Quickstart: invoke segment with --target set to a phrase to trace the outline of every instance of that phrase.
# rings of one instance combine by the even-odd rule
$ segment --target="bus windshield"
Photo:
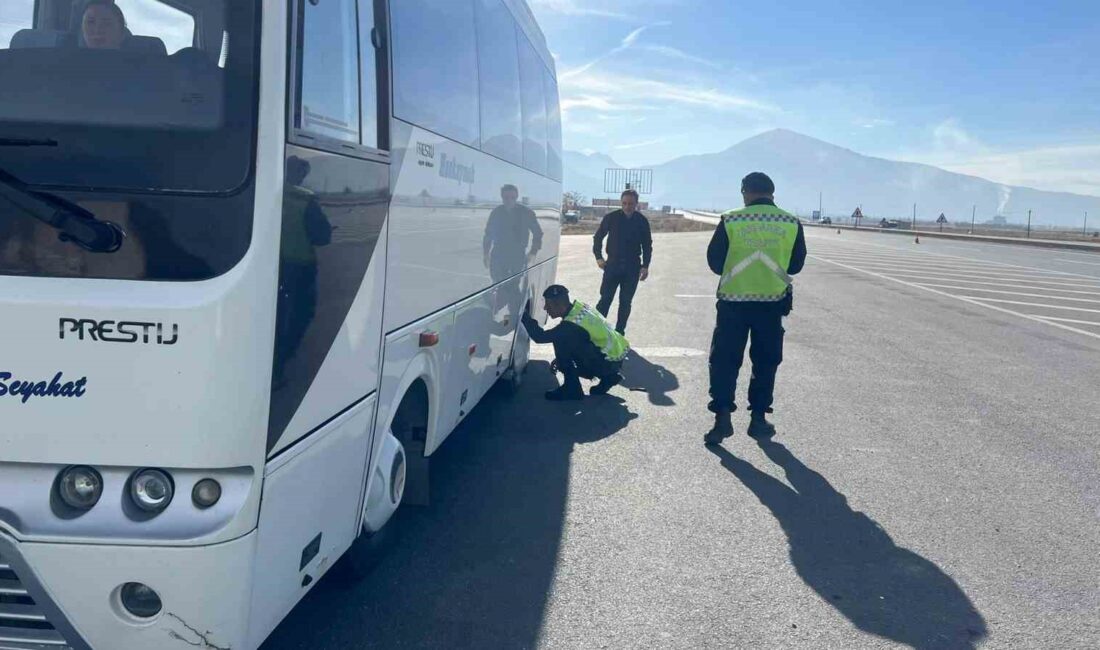
[[[249,176],[255,117],[255,2],[221,0],[81,0],[5,0],[0,5],[0,85],[5,99],[0,104],[0,167],[30,185],[85,190],[130,190],[199,193],[227,193],[240,187]]]

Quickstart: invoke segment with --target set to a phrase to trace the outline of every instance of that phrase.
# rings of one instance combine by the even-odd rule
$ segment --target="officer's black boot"
[[[733,433],[731,411],[727,409],[718,409],[716,412],[715,423],[714,427],[706,434],[704,440],[706,445],[718,445],[726,438],[730,437]]]
[[[751,437],[757,439],[765,439],[773,437],[776,433],[775,426],[765,419],[765,413],[753,411],[747,433]]]
[[[621,373],[615,372],[615,373],[602,377],[598,383],[590,389],[589,394],[593,396],[604,395],[608,393],[612,387],[619,385],[623,380]]]
[[[583,399],[584,394],[580,384],[578,376],[574,374],[566,374],[563,379],[563,383],[559,388],[545,392],[545,399],[552,401],[574,401]]]

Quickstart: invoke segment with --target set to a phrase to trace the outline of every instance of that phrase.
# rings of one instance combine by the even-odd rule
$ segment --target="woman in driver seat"
[[[85,5],[81,17],[81,30],[83,47],[94,49],[121,49],[128,36],[128,32],[124,15],[121,9],[111,0],[89,0]]]

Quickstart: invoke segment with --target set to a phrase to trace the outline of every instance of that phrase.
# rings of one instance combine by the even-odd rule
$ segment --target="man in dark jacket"
[[[647,279],[652,255],[652,239],[649,222],[644,215],[637,211],[639,196],[635,190],[629,189],[621,194],[621,209],[605,215],[594,237],[593,252],[599,267],[604,273],[600,291],[601,297],[596,308],[606,318],[617,290],[619,294],[619,302],[616,329],[620,334],[624,334],[631,311],[632,302],[639,282]],[[607,257],[604,259],[604,242],[607,238]]]
[[[501,189],[502,204],[493,209],[489,217],[483,240],[483,252],[484,262],[494,282],[501,282],[512,277],[526,269],[529,263],[534,261],[542,247],[543,233],[533,210],[519,202],[519,190],[513,184],[506,184]]]

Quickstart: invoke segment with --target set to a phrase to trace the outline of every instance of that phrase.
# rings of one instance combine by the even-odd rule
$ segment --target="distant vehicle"
[[[889,220],[883,218],[878,225],[882,228],[898,228],[900,225],[898,221],[893,219]]]
[[[824,225],[831,225],[832,223],[831,218],[830,218],[826,216],[821,218],[820,223]]]
[[[579,215],[577,211],[570,210],[563,213],[561,219],[562,223],[567,224],[574,224],[578,223],[579,219]]]

